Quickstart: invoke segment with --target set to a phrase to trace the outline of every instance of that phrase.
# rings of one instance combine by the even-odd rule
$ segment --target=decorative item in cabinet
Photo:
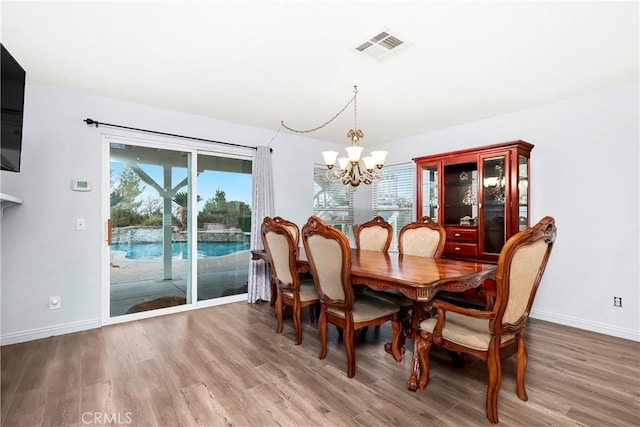
[[[443,257],[447,257],[495,263],[506,240],[519,231],[529,226],[530,156],[533,145],[524,141],[518,140],[500,144],[461,150],[415,158],[417,175],[417,217],[428,215],[445,227],[447,238]],[[439,201],[438,209],[433,208],[433,200]]]

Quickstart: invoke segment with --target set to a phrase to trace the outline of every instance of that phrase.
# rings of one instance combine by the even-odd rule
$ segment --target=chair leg
[[[517,389],[517,394],[520,399],[524,401],[528,401],[528,398],[525,387],[525,375],[528,361],[528,357],[523,336],[521,332],[518,337],[517,364],[517,375],[516,379]]]
[[[296,336],[296,340],[295,344],[297,345],[301,344],[302,340],[301,312],[300,302],[298,298],[294,298],[293,306],[292,310],[293,312],[292,314],[295,332]]]
[[[270,305],[273,306],[275,305],[278,292],[277,293],[277,288],[275,280],[273,276],[272,277],[270,281],[271,293],[271,298]]]
[[[325,359],[327,352],[327,316],[325,307],[323,306],[321,309],[318,327],[321,345],[321,350],[319,355],[319,359]]]
[[[418,353],[419,364],[420,368],[419,371],[420,373],[418,383],[418,388],[422,390],[427,386],[429,380],[430,372],[430,364],[429,357],[430,349],[432,345],[432,338],[430,337],[426,339],[418,335],[416,338],[416,342],[415,349]]]
[[[309,314],[309,319],[310,323],[314,323],[315,321],[315,316],[316,304],[314,304],[308,306]]]
[[[351,378],[355,376],[356,366],[354,344],[354,339],[355,333],[354,328],[353,321],[348,315],[345,321],[345,343],[347,358],[348,367],[347,372],[348,377]]]
[[[498,410],[497,405],[502,376],[502,371],[500,355],[500,338],[496,338],[494,337],[489,345],[487,362],[488,370],[488,385],[486,403],[486,407],[487,417],[489,421],[495,424],[499,423],[498,416]]]
[[[275,302],[276,315],[277,319],[277,324],[276,333],[282,333],[283,327],[283,303],[282,298],[280,293],[278,292]]]

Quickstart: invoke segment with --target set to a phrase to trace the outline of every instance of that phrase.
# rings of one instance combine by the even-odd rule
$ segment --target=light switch
[[[76,222],[76,230],[79,231],[84,231],[85,229],[85,219],[77,219]]]

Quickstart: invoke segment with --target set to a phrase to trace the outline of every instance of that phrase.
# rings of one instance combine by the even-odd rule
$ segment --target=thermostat
[[[91,181],[87,180],[75,179],[73,180],[72,181],[72,189],[75,191],[91,191]]]

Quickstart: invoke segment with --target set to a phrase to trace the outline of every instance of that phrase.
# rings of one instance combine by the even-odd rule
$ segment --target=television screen
[[[22,142],[23,112],[25,79],[25,71],[12,56],[2,44],[1,49],[0,65],[1,71],[1,85],[0,89],[1,97],[1,135],[0,146],[1,170],[20,172],[20,165]]]

